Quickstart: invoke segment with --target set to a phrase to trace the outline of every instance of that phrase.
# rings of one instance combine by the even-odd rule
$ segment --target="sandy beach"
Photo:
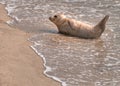
[[[19,29],[11,27],[5,23],[6,21],[10,20],[10,18],[7,14],[6,9],[5,11],[5,6],[0,4],[0,86],[60,86],[60,83],[57,82],[52,79],[49,78],[44,75],[43,72],[45,69],[43,65],[43,61],[30,47],[31,43],[27,40],[31,35],[30,33],[27,33],[19,30]]]

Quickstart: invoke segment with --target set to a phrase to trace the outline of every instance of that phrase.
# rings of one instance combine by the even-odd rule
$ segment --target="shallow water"
[[[6,8],[10,16],[14,17],[14,21],[10,23],[11,25],[16,26],[20,28],[25,31],[30,32],[36,33],[36,35],[35,35],[29,39],[31,41],[35,43],[32,47],[42,58],[43,56],[44,63],[44,67],[45,65],[46,69],[44,73],[48,76],[57,80],[61,82],[63,86],[116,86],[120,86],[120,1],[118,0],[89,0],[91,1],[85,0],[0,0],[0,2],[1,2],[6,4]],[[110,18],[107,24],[106,29],[102,36],[98,39],[90,40],[82,39],[74,37],[70,37],[63,35],[57,33],[57,29],[48,19],[49,16],[54,14],[57,12],[64,12],[68,17],[73,18],[79,20],[86,21],[89,23],[96,24],[96,22],[100,21],[106,14],[110,14]]]

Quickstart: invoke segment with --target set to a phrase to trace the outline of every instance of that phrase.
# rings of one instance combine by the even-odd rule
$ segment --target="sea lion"
[[[109,16],[110,15],[107,15],[97,24],[95,26],[91,25],[78,21],[77,21],[74,19],[67,18],[64,14],[56,14],[56,15],[49,17],[49,20],[54,23],[57,27],[59,32],[60,33],[73,36],[84,38],[90,39],[99,38],[104,31],[105,29],[106,21],[108,20]]]

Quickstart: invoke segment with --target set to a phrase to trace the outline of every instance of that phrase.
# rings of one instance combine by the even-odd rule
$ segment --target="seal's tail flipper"
[[[97,28],[102,29],[103,32],[105,28],[105,25],[109,17],[109,15],[107,15],[94,27]]]

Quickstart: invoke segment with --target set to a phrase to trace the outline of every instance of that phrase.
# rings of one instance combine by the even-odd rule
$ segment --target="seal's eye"
[[[53,16],[56,18],[57,18],[57,15]]]

